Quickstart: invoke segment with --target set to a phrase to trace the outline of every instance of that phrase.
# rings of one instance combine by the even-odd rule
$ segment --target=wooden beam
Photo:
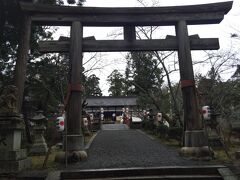
[[[138,40],[130,42],[123,40],[90,40],[84,39],[83,42],[83,52],[110,52],[133,51],[165,51],[178,50],[178,43],[176,38],[168,38],[170,39],[150,40]],[[39,44],[39,52],[43,53],[64,52],[69,52],[69,41],[40,41]],[[191,51],[192,50],[214,50],[219,49],[219,42],[217,38],[190,38]]]
[[[129,41],[127,42],[132,42],[136,40],[136,33],[135,26],[124,26],[124,40]]]
[[[72,21],[81,21],[84,26],[100,26],[105,27],[110,26],[108,27],[132,25],[137,26],[162,26],[175,25],[178,21],[182,19],[186,19],[188,25],[207,24],[218,24],[223,20],[224,16],[224,12],[210,12],[208,13],[194,13],[180,14],[182,13],[176,14],[146,14],[148,15],[141,14],[137,15],[133,14],[125,14],[121,15],[117,14],[109,15],[68,15],[56,14],[56,15],[48,13],[44,14],[36,14],[32,15],[32,20],[34,25],[49,26],[69,26]]]
[[[31,13],[39,12],[40,13],[50,13],[75,14],[73,15],[80,14],[92,14],[96,15],[103,14],[111,14],[109,15],[116,14],[147,14],[168,13],[193,13],[193,12],[197,13],[201,12],[220,11],[227,13],[231,9],[233,1],[228,1],[226,2],[212,3],[204,4],[192,5],[178,6],[174,6],[152,7],[113,7],[115,8],[107,7],[92,7],[70,6],[65,6],[41,4],[34,4],[30,3],[20,2],[20,7],[22,11],[25,11]]]
[[[227,2],[217,3],[198,5],[182,6],[162,7],[152,7],[142,8],[138,7],[124,8],[111,8],[89,7],[80,7],[58,6],[43,5],[37,4],[24,3],[20,3],[21,10],[31,14],[32,20],[35,24],[40,25],[65,25],[69,26],[74,21],[81,21],[84,26],[123,26],[127,25],[140,26],[146,26],[175,25],[180,20],[185,20],[189,24],[207,24],[218,23],[224,18],[224,14],[228,13],[232,6],[232,1]]]
[[[62,36],[60,36],[58,40],[61,41],[69,41],[70,39],[70,37]],[[85,37],[82,39],[92,40],[96,40],[94,36],[87,36],[89,37]]]

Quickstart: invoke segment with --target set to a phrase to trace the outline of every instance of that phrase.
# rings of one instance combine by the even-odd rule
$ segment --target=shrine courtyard
[[[136,173],[146,177],[151,174],[151,177],[156,179],[164,177],[169,178],[184,178],[189,179],[194,178],[201,179],[223,179],[223,176],[233,179],[237,179],[228,172],[225,172],[220,170],[229,169],[221,165],[216,161],[199,161],[179,156],[179,148],[178,148],[164,144],[159,138],[150,135],[139,129],[129,129],[126,125],[120,124],[107,124],[102,126],[101,130],[96,133],[96,134],[89,142],[86,146],[88,156],[87,160],[76,163],[70,164],[66,168],[64,164],[58,164],[55,170],[47,171],[29,171],[23,172],[17,177],[24,179],[34,178],[51,180],[58,179],[92,179],[94,175],[100,179],[108,177],[110,179],[116,176],[127,179],[132,178],[129,175]],[[217,168],[219,172],[221,172],[222,177],[214,172]],[[236,169],[232,172],[237,173]],[[165,176],[157,174],[157,172]],[[136,175],[134,178],[138,179]]]

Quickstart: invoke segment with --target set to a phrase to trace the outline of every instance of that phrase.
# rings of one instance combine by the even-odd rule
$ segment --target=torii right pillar
[[[204,131],[203,124],[200,114],[195,85],[194,78],[193,68],[191,54],[190,43],[188,33],[187,24],[185,20],[182,20],[177,23],[176,28],[176,35],[178,39],[178,56],[179,60],[180,74],[182,93],[183,100],[184,116],[184,145],[180,152],[181,155],[196,158],[211,158],[211,152],[207,142],[207,137]]]

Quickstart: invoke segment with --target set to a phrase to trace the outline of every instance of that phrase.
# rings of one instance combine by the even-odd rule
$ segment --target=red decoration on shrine
[[[60,121],[59,124],[60,126],[64,126],[64,121]]]

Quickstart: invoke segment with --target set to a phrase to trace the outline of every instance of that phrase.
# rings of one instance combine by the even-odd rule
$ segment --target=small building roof
[[[126,96],[115,97],[113,96],[103,96],[101,97],[90,97],[86,99],[87,104],[88,103],[87,107],[114,107],[121,106],[119,107],[130,106],[136,106],[137,104],[137,97],[130,96],[132,97]]]

